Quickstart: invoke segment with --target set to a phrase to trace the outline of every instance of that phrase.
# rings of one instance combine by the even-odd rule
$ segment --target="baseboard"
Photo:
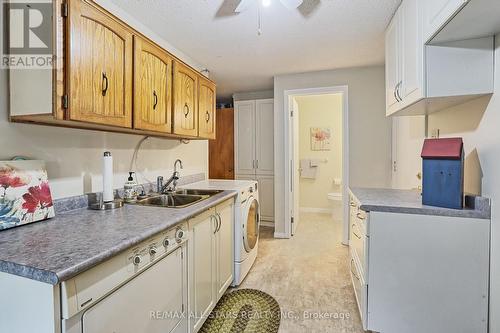
[[[286,239],[289,238],[287,234],[283,233],[281,233],[275,232],[274,234],[274,238]]]
[[[332,212],[332,210],[327,208],[321,208],[305,207],[301,207],[299,208],[300,212],[307,213],[326,213],[331,214]]]
[[[275,223],[270,221],[262,221],[261,219],[260,224],[261,226],[268,227],[273,227],[273,228],[275,227]]]

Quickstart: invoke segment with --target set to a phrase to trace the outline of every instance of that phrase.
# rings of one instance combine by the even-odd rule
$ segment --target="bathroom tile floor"
[[[306,213],[301,215],[296,234],[292,239],[273,239],[273,229],[262,227],[260,235],[259,252],[258,257],[252,269],[240,288],[252,288],[261,290],[273,296],[281,306],[282,314],[280,333],[330,333],[344,333],[363,332],[349,273],[348,260],[348,248],[341,244],[342,221],[334,221],[329,214]]]

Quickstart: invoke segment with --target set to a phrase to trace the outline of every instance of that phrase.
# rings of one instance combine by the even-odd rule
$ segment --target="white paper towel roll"
[[[103,202],[110,202],[114,200],[113,185],[113,161],[112,156],[110,152],[105,152],[103,159],[103,172],[102,170],[103,178]]]

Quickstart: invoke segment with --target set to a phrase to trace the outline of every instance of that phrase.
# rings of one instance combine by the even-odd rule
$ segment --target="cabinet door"
[[[255,124],[256,130],[256,171],[257,175],[274,175],[274,99],[269,99],[267,100],[256,100],[256,120]]]
[[[207,79],[203,77],[199,77],[199,117],[198,121],[199,127],[199,137],[210,139],[215,139],[216,133],[216,88],[214,83]]]
[[[386,32],[385,42],[386,64],[385,70],[386,72],[386,114],[388,115],[396,111],[398,102],[396,89],[400,83],[400,50],[399,52],[400,44],[400,9],[398,9],[389,26]]]
[[[435,34],[439,32],[444,25],[464,6],[470,1],[468,0],[426,0],[422,2],[425,4],[424,21],[424,34],[425,38],[424,42],[428,42]]]
[[[270,176],[257,176],[259,196],[260,211],[262,220],[270,222],[274,222],[274,177]]]
[[[236,174],[247,175],[255,174],[255,101],[244,101],[235,103],[235,152]]]
[[[220,224],[218,232],[216,233],[217,265],[217,300],[219,300],[233,281],[233,268],[234,262],[233,253],[234,249],[233,244],[234,207],[232,198],[231,200],[222,204],[217,207],[217,212],[220,217]]]
[[[402,85],[400,88],[400,94],[405,106],[416,102],[424,97],[424,84],[423,80],[424,74],[424,44],[422,39],[423,31],[422,25],[423,19],[423,3],[419,0],[406,0],[401,4],[402,20],[402,54],[401,58],[402,68]]]
[[[69,119],[74,120],[130,128],[132,124],[132,33],[125,27],[96,7],[83,0],[70,1],[69,62],[69,86],[68,91],[70,99],[69,110]]]
[[[135,73],[134,98],[134,128],[161,132],[166,133],[171,133],[172,129],[171,99],[172,89],[172,59],[165,51],[140,37],[134,36],[134,69]]]
[[[189,254],[190,267],[191,303],[190,313],[195,314],[195,318],[192,318],[191,326],[193,330],[198,330],[204,322],[205,318],[216,304],[214,286],[216,285],[215,278],[216,259],[215,258],[215,220],[213,216],[215,212],[213,208],[202,214],[189,220],[190,239],[189,244],[190,249]]]
[[[198,136],[198,74],[187,66],[174,60],[174,125],[174,133],[179,135]]]

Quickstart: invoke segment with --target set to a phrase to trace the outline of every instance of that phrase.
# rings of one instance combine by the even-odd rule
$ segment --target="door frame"
[[[285,164],[284,168],[285,182],[285,198],[284,202],[285,208],[285,238],[292,238],[292,226],[291,217],[299,215],[294,210],[294,196],[292,191],[293,174],[292,170],[298,162],[293,160],[293,119],[291,116],[292,97],[312,95],[342,94],[343,98],[343,111],[342,115],[343,129],[342,138],[343,142],[342,163],[342,183],[343,205],[343,222],[342,243],[348,246],[349,236],[349,207],[348,202],[349,195],[348,191],[349,187],[349,149],[348,86],[347,85],[313,88],[284,90],[284,112],[289,115],[284,117],[284,138]]]

